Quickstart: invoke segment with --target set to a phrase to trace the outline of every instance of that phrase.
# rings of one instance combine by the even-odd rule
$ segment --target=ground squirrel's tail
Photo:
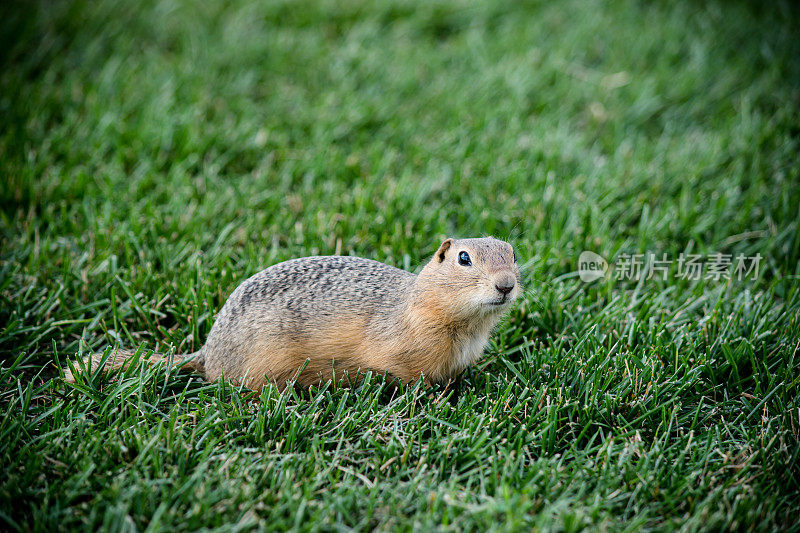
[[[135,361],[153,364],[162,361],[169,361],[170,357],[164,354],[153,353],[146,357],[143,352],[139,357],[134,357],[137,351],[117,349],[106,359],[103,372],[126,368]],[[204,375],[204,368],[202,357],[197,353],[183,355],[175,354],[171,359],[171,366],[183,368],[199,374]],[[83,365],[89,372],[94,373],[99,367],[104,356],[104,353],[95,353],[84,358]],[[75,383],[75,376],[70,368],[66,368],[64,380],[69,383]],[[77,361],[74,365],[76,371],[80,371],[81,365]]]

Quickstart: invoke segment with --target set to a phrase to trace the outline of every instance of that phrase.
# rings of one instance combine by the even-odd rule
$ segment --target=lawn
[[[582,1],[550,2],[122,1],[2,2],[0,20],[0,530],[365,530],[763,530],[800,527],[800,37],[800,13],[791,3]],[[369,376],[358,387],[250,392],[157,367],[134,368],[116,379],[95,374],[70,387],[60,380],[68,360],[115,345],[181,354],[200,348],[228,294],[246,277],[284,259],[315,254],[357,254],[411,270],[420,268],[445,236],[501,237],[516,245],[526,295],[499,327],[480,362],[451,388],[411,385],[394,391],[382,376]],[[609,261],[608,276],[589,283],[577,276],[582,251],[593,251]],[[704,269],[699,276],[686,275],[689,256]],[[750,271],[736,276],[736,258],[748,258]],[[638,260],[662,270],[625,271]]]

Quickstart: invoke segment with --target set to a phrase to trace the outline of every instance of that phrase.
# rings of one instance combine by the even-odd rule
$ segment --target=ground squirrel
[[[232,293],[218,315],[204,346],[196,353],[174,356],[173,363],[200,373],[209,381],[221,378],[258,390],[271,381],[282,390],[290,380],[304,386],[369,370],[399,379],[406,384],[423,376],[427,383],[440,383],[457,376],[479,358],[495,325],[521,292],[520,276],[511,244],[492,238],[455,239],[447,238],[418,275],[372,260],[349,256],[319,256],[294,259],[271,266],[242,282]],[[123,367],[133,352],[121,350],[111,356],[105,369]],[[96,370],[100,355],[87,357],[87,366]],[[148,359],[153,362],[166,358],[156,353]],[[75,381],[71,371],[66,372],[66,381]]]

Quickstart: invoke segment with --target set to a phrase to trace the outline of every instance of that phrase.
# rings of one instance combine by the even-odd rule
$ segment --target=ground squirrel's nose
[[[508,295],[513,289],[515,285],[515,280],[513,276],[508,275],[496,280],[495,285],[496,289],[504,295]]]

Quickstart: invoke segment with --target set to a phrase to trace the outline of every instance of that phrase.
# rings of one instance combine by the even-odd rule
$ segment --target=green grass
[[[310,2],[5,2],[0,9],[0,512],[0,529],[24,530],[365,529],[525,530],[693,530],[798,528],[800,500],[800,230],[800,15],[786,3],[760,7],[754,2]],[[392,392],[379,376],[353,388],[254,394],[158,368],[138,368],[115,380],[96,375],[66,387],[59,378],[67,360],[114,345],[183,353],[200,347],[227,296],[239,282],[268,265],[293,257],[342,251],[415,270],[446,236],[486,235],[512,240],[524,265],[527,295],[500,327],[481,361],[454,390],[413,386]],[[757,280],[684,280],[674,266],[666,280],[580,282],[575,275],[580,251],[589,249],[611,260],[627,253],[763,255]]]

